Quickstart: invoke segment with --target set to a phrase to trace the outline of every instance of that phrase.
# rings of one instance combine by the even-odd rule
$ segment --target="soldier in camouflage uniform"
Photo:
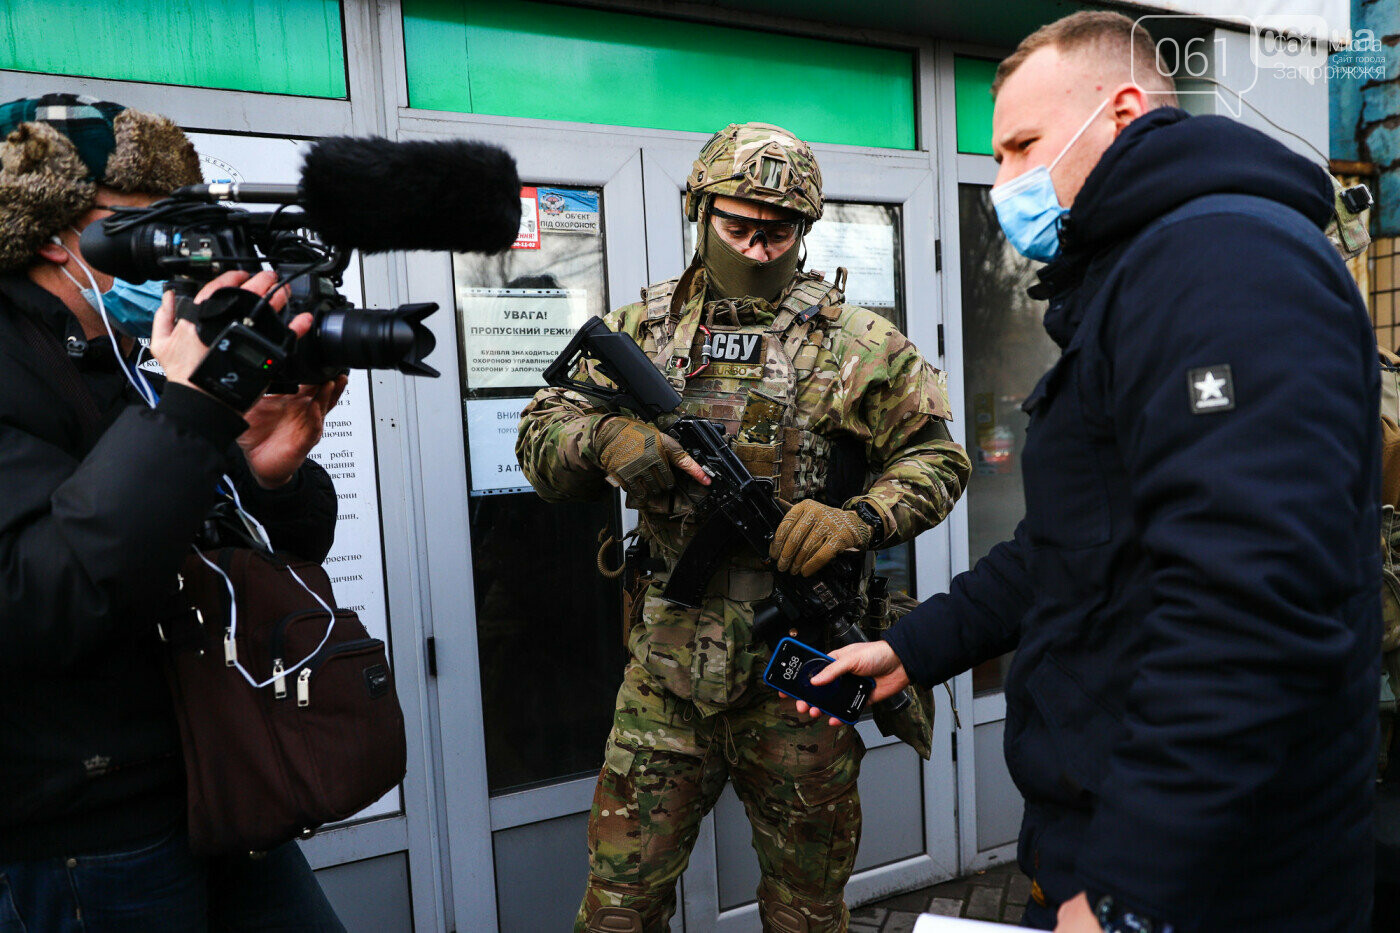
[[[575,930],[629,933],[664,930],[675,909],[675,884],[687,862],[701,821],[731,778],[749,818],[762,875],[757,898],[765,930],[792,933],[845,930],[849,919],[842,893],[854,863],[861,823],[856,783],[863,746],[854,728],[827,729],[798,715],[793,704],[760,681],[771,649],[752,635],[753,604],[771,594],[773,569],[811,575],[841,550],[881,548],[909,540],[947,517],[971,471],[966,453],[949,437],[946,380],[891,323],[868,310],[845,304],[839,287],[798,269],[799,241],[822,212],[820,171],[807,145],[775,125],[729,125],[705,144],[687,183],[687,213],[699,223],[697,256],[682,277],[645,288],[642,301],[607,315],[607,325],[632,336],[684,397],[680,412],[722,421],[751,473],[772,478],[783,503],[794,503],[775,536],[771,557],[736,548],[714,575],[700,610],[686,610],[661,599],[662,584],[696,529],[692,519],[708,478],[671,438],[644,422],[607,412],[576,392],[543,389],[524,411],[516,450],[538,494],[551,501],[603,496],[610,480],[625,490],[657,568],[638,597],[628,643],[630,655],[589,823],[590,875]]]

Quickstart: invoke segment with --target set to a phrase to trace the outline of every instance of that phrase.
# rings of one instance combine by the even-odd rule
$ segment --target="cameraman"
[[[0,820],[0,930],[342,930],[299,849],[290,842],[260,857],[195,858],[188,850],[184,829],[185,791],[178,734],[154,622],[175,591],[177,572],[227,476],[246,510],[263,522],[275,547],[312,560],[323,560],[333,540],[336,500],[328,475],[305,456],[320,437],[324,417],[344,388],[344,379],[285,396],[265,397],[242,416],[191,385],[188,379],[207,351],[190,322],[175,320],[173,301],[155,283],[132,285],[92,268],[80,253],[79,234],[119,206],[145,206],[200,177],[197,155],[182,131],[167,119],[70,93],[0,104]],[[264,295],[276,280],[266,273],[225,273],[205,286],[196,301],[227,285]],[[145,336],[165,378],[146,372],[148,354],[134,337]],[[299,336],[311,325],[307,314],[291,324]]]

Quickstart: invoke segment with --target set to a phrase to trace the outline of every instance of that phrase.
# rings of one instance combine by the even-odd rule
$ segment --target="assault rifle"
[[[722,423],[685,415],[677,417],[667,430],[711,477],[698,531],[671,572],[662,595],[668,602],[688,608],[699,608],[706,587],[726,552],[741,538],[767,563],[771,541],[784,515],[770,480],[754,477],[729,446]],[[585,323],[543,374],[550,386],[575,390],[612,407],[628,410],[651,423],[679,408],[682,398],[628,334],[613,332],[596,316]],[[846,580],[856,575],[848,566],[843,573],[840,557],[810,577],[773,571],[774,592],[755,606],[753,633],[773,647],[788,633],[820,645],[839,646],[869,641],[858,623],[862,608],[860,596]],[[609,388],[571,378],[571,374],[586,356],[617,388]],[[906,690],[883,701],[895,712],[911,702]]]

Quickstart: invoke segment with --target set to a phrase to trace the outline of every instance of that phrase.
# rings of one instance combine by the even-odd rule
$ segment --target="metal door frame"
[[[927,38],[866,33],[863,40],[915,49],[920,148],[907,153],[847,146],[816,146],[833,197],[881,199],[873,182],[881,167],[924,168],[932,178],[918,212],[905,207],[904,252],[908,334],[931,361],[949,373],[953,412],[963,405],[961,315],[943,310],[960,308],[961,295],[957,263],[957,166],[952,57],[954,46]],[[655,273],[645,267],[624,273],[613,257],[620,238],[611,237],[608,252],[609,303],[615,307],[628,302],[632,289],[669,273],[659,257],[681,255],[681,225],[660,223],[644,210],[646,204],[676,203],[690,159],[706,138],[703,134],[416,110],[408,106],[400,0],[380,0],[377,43],[386,91],[378,99],[388,110],[380,116],[387,134],[461,135],[502,141],[518,133],[527,146],[556,134],[582,142],[634,144],[644,156],[644,200],[636,209],[646,217],[646,254],[658,257]],[[489,904],[494,917],[494,878],[474,874],[473,867],[492,873],[490,831],[589,809],[593,780],[568,781],[537,791],[532,799],[508,794],[492,802],[487,793],[480,727],[453,728],[449,721],[437,737],[443,768],[433,801],[439,824],[432,836],[446,889],[438,898],[450,920],[458,897],[464,906]],[[961,728],[953,731],[951,708],[942,690],[934,692],[937,709],[933,761],[924,766],[925,834],[931,845],[926,865],[917,866],[930,880],[951,877],[969,869],[968,840],[975,847],[973,716],[964,715]],[[967,568],[967,509],[961,502],[943,525],[916,541],[917,591],[925,596],[946,591],[953,573]],[[692,868],[682,879],[682,905],[698,897],[706,881],[698,865],[715,860],[712,821],[707,822],[694,851]],[[462,778],[475,777],[475,814],[448,804],[448,749]],[[903,863],[874,870],[869,892],[857,878],[847,896],[864,901],[895,889]],[[698,19],[764,28],[780,26],[763,18],[701,11]],[[419,547],[421,598],[426,619],[432,607],[426,547]],[[973,709],[969,672],[954,679],[956,703],[963,712]],[[408,260],[400,255],[388,275],[406,301]],[[809,23],[798,33],[849,40],[842,28]],[[469,669],[476,681],[474,606],[467,605],[472,639]],[[680,158],[685,165],[667,178],[649,169]],[[410,421],[422,410],[413,398],[405,398],[399,412]],[[861,736],[872,748],[885,742],[867,723]],[[421,504],[417,510],[420,543],[428,544]],[[430,716],[440,711],[435,684],[430,684]],[[458,467],[465,501],[465,465],[459,442]],[[954,813],[951,833],[933,815]],[[478,682],[468,698],[480,720]],[[447,741],[450,735],[462,739],[475,731],[475,746]],[[688,905],[677,913],[672,930],[681,930]],[[955,438],[965,442],[964,428],[956,420],[951,427]],[[845,164],[854,166],[853,181],[839,180]],[[915,236],[920,219],[933,235]],[[450,268],[438,273],[450,292]],[[450,842],[465,834],[474,839],[461,846]],[[407,459],[418,468],[417,443]],[[943,353],[939,355],[938,325],[943,325]],[[461,438],[459,417],[449,436]],[[461,540],[469,541],[463,515]],[[939,255],[949,268],[939,270]],[[484,916],[473,910],[461,916]]]
[[[424,500],[437,503],[421,515],[420,540],[427,564],[424,637],[434,637],[438,670],[436,689],[447,862],[443,879],[450,888],[458,930],[470,926],[461,919],[497,916],[492,832],[588,810],[594,780],[577,780],[491,797],[488,786],[483,724],[484,707],[478,651],[468,501],[468,463],[464,433],[451,257],[443,253],[413,253],[406,260],[407,301],[437,301],[446,311],[428,319],[441,349],[434,359],[442,378],[414,385],[409,407],[416,427],[418,472],[415,478]],[[515,157],[522,179],[602,187],[609,302],[645,276],[640,155],[637,144],[596,128],[584,132],[531,127],[479,119],[462,119],[400,115],[400,139],[473,138],[504,145]]]
[[[447,354],[436,360],[444,375],[435,385],[409,384],[405,410],[413,428],[422,500],[463,503],[460,508],[439,508],[420,514],[427,615],[450,623],[424,622],[423,634],[435,637],[440,676],[434,687],[442,753],[441,810],[452,915],[478,917],[496,915],[491,832],[589,810],[594,782],[590,777],[491,798],[487,790],[474,605],[469,586],[471,559],[466,504],[466,458],[461,426],[456,361]],[[406,110],[398,116],[399,138],[477,138],[505,144],[517,157],[522,178],[604,186],[610,306],[622,306],[642,284],[677,271],[660,257],[681,255],[680,194],[689,165],[707,134],[654,131]],[[927,232],[937,214],[938,183],[925,152],[900,153],[841,146],[816,146],[832,198],[902,204],[906,310],[910,335],[936,365],[948,365],[937,355],[940,296],[934,262],[935,238]],[[930,846],[924,855],[860,873],[847,889],[852,902],[868,901],[908,886],[954,876],[958,868],[951,741],[941,738],[951,727],[951,711],[938,693],[939,714],[933,761],[923,767],[925,834]],[[753,921],[753,907],[717,914],[716,877],[702,866],[714,864],[714,830],[707,822],[682,886],[688,928],[734,928]],[[440,254],[409,254],[404,269],[408,301],[435,300],[452,307],[450,260]],[[916,573],[920,593],[945,591],[950,574],[948,524],[922,535],[916,545]],[[455,346],[455,317],[449,313],[429,319],[441,346]],[[889,744],[869,723],[859,727],[869,748]],[[625,228],[636,222],[646,241],[629,243]],[[709,902],[711,917],[695,913],[691,905]],[[462,673],[450,687],[444,679],[453,669]],[[678,207],[669,219],[658,204]],[[431,463],[436,482],[421,469]],[[633,179],[637,193],[624,194]]]
[[[939,42],[934,70],[941,101],[936,117],[940,125],[940,156],[950,169],[940,175],[945,266],[943,280],[947,342],[951,354],[956,354],[958,365],[950,368],[949,395],[954,414],[967,410],[962,361],[964,357],[961,304],[959,185],[964,184],[991,185],[999,166],[991,156],[959,153],[957,143],[954,80],[954,56],[959,55],[996,59],[1004,57],[1007,51],[953,42]],[[964,873],[1014,860],[1016,849],[1014,842],[979,852],[976,815],[978,806],[975,743],[975,727],[1005,720],[1005,697],[1001,692],[974,698],[971,671],[954,678],[954,692],[960,710],[965,711],[961,728],[957,733],[958,859]],[[950,519],[952,571],[955,575],[970,568],[968,509],[964,497]],[[959,419],[951,425],[954,438],[970,451],[969,426]]]
[[[592,779],[564,782],[523,795],[508,794],[491,801],[487,792],[480,715],[479,673],[475,654],[475,613],[469,597],[466,613],[450,616],[454,630],[470,619],[470,657],[464,658],[473,682],[466,692],[471,716],[462,707],[452,714],[431,682],[432,714],[442,722],[438,737],[442,766],[434,802],[440,823],[434,840],[439,845],[446,918],[495,916],[491,831],[587,810],[591,804]],[[908,333],[932,362],[956,376],[960,372],[961,346],[954,320],[942,321],[940,308],[958,307],[958,294],[936,270],[936,236],[915,236],[916,223],[947,232],[945,174],[938,171],[941,155],[952,143],[941,113],[952,108],[952,84],[937,72],[938,54],[933,40],[886,36],[885,43],[915,49],[920,149],[904,152],[848,146],[816,146],[833,197],[891,199],[874,183],[885,166],[930,174],[917,211],[905,207],[904,252]],[[408,106],[401,9],[398,0],[380,0],[381,63],[397,107],[383,116],[389,136],[460,136],[498,141],[521,140],[516,157],[549,138],[574,141],[574,155],[588,146],[634,145],[648,168],[666,152],[685,163],[674,179],[643,171],[644,200],[635,207],[647,224],[641,269],[616,263],[620,237],[608,237],[609,302],[614,308],[629,302],[634,289],[669,273],[659,261],[654,272],[647,268],[647,256],[681,255],[681,225],[659,227],[645,207],[678,202],[685,171],[707,134],[417,110]],[[963,866],[958,857],[958,832],[933,816],[959,812],[959,787],[952,753],[958,741],[935,739],[933,761],[924,766],[925,833],[931,852],[912,867],[928,881],[955,876]],[[915,556],[918,593],[946,592],[958,547],[966,554],[966,509],[960,505],[946,523],[918,539]],[[908,870],[905,862],[868,872],[872,884],[854,883],[848,894],[866,901],[895,890]],[[452,437],[458,448],[455,473],[462,477],[460,496],[466,496],[460,422],[454,399],[451,434],[413,428],[412,436]],[[429,572],[427,554],[419,553],[426,632],[431,626],[433,580],[451,581],[450,575]],[[713,830],[701,832],[691,863],[714,862]],[[944,693],[936,691],[938,735],[951,731],[952,713]],[[681,880],[681,904],[701,895],[692,889],[705,878],[689,871]],[[811,25],[801,33],[848,39],[843,30]],[[448,802],[461,787],[452,776],[471,781],[470,801]],[[399,293],[408,290],[409,261],[398,257]],[[439,293],[450,297],[450,267],[438,271]],[[419,507],[419,540],[428,551],[433,539],[424,530],[427,518]],[[888,742],[867,725],[861,737],[872,747]],[[410,397],[402,407],[409,420],[425,409]],[[938,323],[948,324],[945,353],[938,355]],[[846,164],[855,168],[851,182],[833,179]],[[672,930],[685,929],[683,908],[672,923]],[[470,541],[464,514],[457,541]],[[609,217],[619,203],[605,195]],[[530,177],[529,164],[522,160],[521,176]],[[414,454],[413,463],[437,462]],[[469,572],[469,556],[458,564]],[[635,520],[624,510],[624,525]]]

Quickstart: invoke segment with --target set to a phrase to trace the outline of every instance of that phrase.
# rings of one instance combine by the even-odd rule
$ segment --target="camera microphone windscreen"
[[[376,137],[330,137],[313,144],[306,156],[300,187],[307,221],[325,244],[371,253],[395,250],[435,250],[459,252],[497,252],[507,248],[516,240],[520,219],[520,185],[513,157],[496,146],[472,141],[392,141]]]

